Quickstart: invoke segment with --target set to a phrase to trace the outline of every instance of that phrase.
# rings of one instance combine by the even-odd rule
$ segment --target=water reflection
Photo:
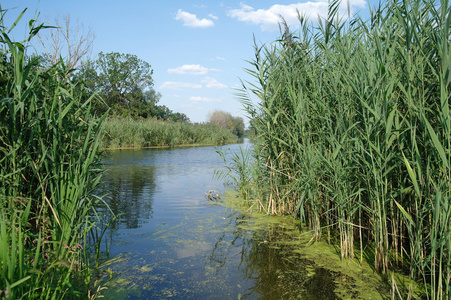
[[[124,229],[131,229],[141,227],[143,223],[152,218],[154,197],[156,185],[155,180],[155,167],[146,162],[153,157],[153,153],[146,151],[117,151],[109,153],[108,157],[103,162],[105,172],[103,178],[103,182],[97,194],[102,196],[114,214],[119,216],[110,226],[111,230]]]
[[[162,299],[166,298],[185,299],[339,299],[334,292],[338,274],[316,266],[298,251],[303,245],[294,238],[300,236],[294,220],[278,223],[263,221],[205,199],[205,193],[209,190],[224,190],[222,183],[212,180],[214,170],[222,167],[223,163],[213,147],[115,152],[104,162],[107,169],[102,190],[110,194],[109,205],[115,214],[123,214],[109,230],[109,250],[112,260],[104,263],[103,270],[111,270],[111,275],[104,274],[102,285],[108,287],[105,293],[105,299]],[[239,146],[233,144],[231,151],[237,151]]]
[[[279,223],[265,223],[255,224],[253,219],[234,210],[227,218],[229,223],[216,242],[213,250],[210,255],[210,264],[216,268],[216,274],[220,274],[222,269],[231,257],[231,253],[240,254],[240,261],[238,267],[244,280],[253,284],[240,295],[244,299],[340,299],[334,292],[336,285],[335,280],[339,274],[314,265],[312,261],[305,259],[300,253],[293,250],[302,248],[302,243],[298,243],[293,238],[299,234],[295,224]]]
[[[120,215],[116,221],[111,224],[111,229],[116,229],[125,228],[130,229],[142,226],[142,222],[151,218],[153,213],[152,205],[155,188],[154,167],[150,166],[132,165],[122,165],[118,166],[110,166],[104,175],[102,192],[106,194],[105,199],[114,215]]]

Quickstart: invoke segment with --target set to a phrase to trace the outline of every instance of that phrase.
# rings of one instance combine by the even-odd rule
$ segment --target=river
[[[337,291],[345,289],[347,297],[357,296],[359,292],[354,279],[316,264],[299,252],[293,242],[280,242],[298,235],[296,221],[290,218],[257,218],[210,200],[205,195],[210,191],[217,191],[222,194],[225,189],[222,183],[213,179],[214,170],[223,168],[223,164],[214,147],[187,148],[155,149],[111,152],[103,162],[106,170],[101,190],[110,196],[105,198],[114,213],[120,215],[105,233],[99,277],[104,288],[101,293],[108,299],[325,299],[342,299],[344,295]],[[248,144],[224,146],[234,151],[252,145]],[[342,286],[338,290],[337,282]]]

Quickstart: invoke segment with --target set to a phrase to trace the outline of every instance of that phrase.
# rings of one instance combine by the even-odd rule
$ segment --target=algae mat
[[[139,251],[125,252],[106,262],[101,268],[108,271],[104,277],[104,286],[108,288],[102,292],[106,298],[117,299],[164,299],[168,298],[181,299],[381,299],[389,297],[389,289],[368,266],[362,267],[352,261],[342,263],[334,248],[320,241],[308,246],[309,234],[300,234],[296,221],[288,217],[274,217],[242,211],[237,207],[207,201],[197,207],[193,207],[177,225],[171,227],[166,224],[161,224],[159,229],[151,233],[136,235],[135,238],[141,242],[147,240],[152,243],[152,247],[144,247]]]

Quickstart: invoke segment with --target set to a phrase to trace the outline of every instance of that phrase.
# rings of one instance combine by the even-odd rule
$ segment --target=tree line
[[[153,70],[150,64],[134,55],[115,52],[106,53],[100,52],[94,60],[89,59],[89,54],[91,50],[95,36],[90,29],[86,31],[77,21],[73,24],[69,15],[55,17],[53,21],[47,20],[47,23],[56,24],[43,33],[38,33],[38,44],[42,50],[42,54],[37,57],[47,69],[57,65],[61,62],[67,72],[65,78],[77,83],[83,83],[79,87],[77,92],[83,95],[87,98],[95,92],[101,97],[93,100],[94,113],[101,116],[108,111],[111,117],[153,118],[165,121],[191,122],[188,116],[182,113],[174,112],[164,105],[159,104],[162,95],[154,89]],[[228,113],[220,111],[216,111],[209,115],[208,123],[215,124],[228,129],[237,136],[242,136],[244,132],[244,123],[241,117],[234,117]]]
[[[155,118],[162,120],[189,122],[189,118],[184,113],[174,112],[164,105],[157,104],[161,98],[161,94],[155,91],[153,87],[153,70],[148,62],[138,58],[136,55],[113,52],[108,53],[100,52],[95,60],[88,60],[76,69],[70,69],[69,79],[74,82],[80,82],[78,93],[88,97],[96,91],[101,97],[93,101],[94,113],[101,115],[109,111],[110,116],[121,117],[146,118]],[[39,57],[42,61],[42,65],[49,67],[54,63],[46,53]]]

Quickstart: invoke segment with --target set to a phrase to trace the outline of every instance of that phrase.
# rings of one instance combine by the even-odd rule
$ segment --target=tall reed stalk
[[[42,68],[37,57],[28,56],[26,52],[30,40],[46,26],[36,24],[34,20],[29,21],[29,37],[21,43],[10,39],[9,32],[19,22],[23,12],[9,29],[3,23],[5,11],[0,9],[0,109],[0,297],[10,299],[28,298],[57,299],[86,297],[90,279],[86,253],[83,249],[88,232],[95,224],[90,217],[94,214],[96,199],[90,195],[100,180],[99,151],[103,117],[97,119],[92,116],[91,99],[84,100],[75,93],[75,85],[60,78],[68,78],[69,71],[62,62],[48,69]]]
[[[363,248],[374,249],[374,269],[388,277],[393,270],[407,270],[411,278],[427,286],[425,292],[428,299],[450,299],[451,249],[450,207],[451,177],[450,87],[451,77],[451,15],[449,1],[412,0],[388,1],[369,12],[370,16],[367,20],[358,17],[347,19],[338,15],[339,2],[335,1],[330,4],[328,17],[313,24],[299,14],[300,29],[292,33],[282,19],[282,37],[273,44],[255,47],[255,57],[247,71],[256,81],[244,83],[239,96],[249,116],[256,135],[256,145],[262,148],[254,153],[261,184],[254,184],[268,213],[289,213],[299,217],[302,226],[308,226],[317,240],[324,233],[340,247],[342,259],[358,259],[363,262]],[[412,285],[398,295],[411,299],[413,294]]]

